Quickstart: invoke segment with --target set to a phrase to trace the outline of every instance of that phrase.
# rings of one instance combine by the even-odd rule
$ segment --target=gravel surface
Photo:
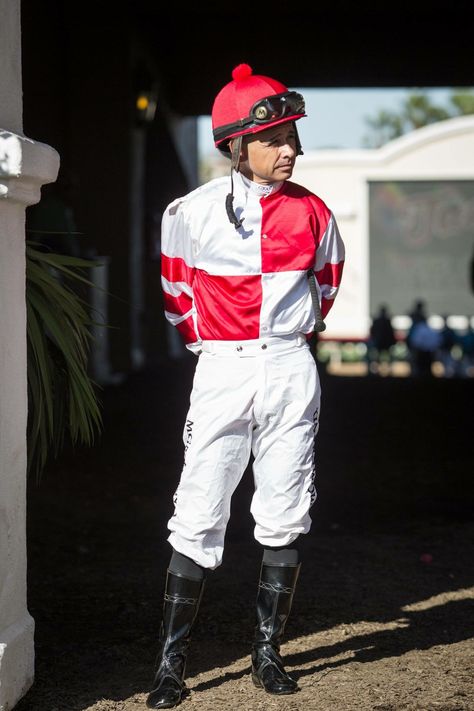
[[[183,711],[269,711],[276,708],[286,711],[474,711],[474,531],[473,424],[474,380],[338,377],[322,373],[323,398],[318,447],[318,500],[313,510],[313,529],[303,542],[303,564],[282,651],[287,668],[302,688],[293,696],[274,697],[252,686],[249,668],[260,551],[252,536],[252,521],[248,510],[252,489],[250,466],[234,496],[223,565],[209,576],[192,641],[187,673],[188,694],[182,704]],[[28,605],[36,623],[36,680],[15,711],[142,711],[152,678],[166,567],[170,552],[165,533],[181,463],[181,429],[192,379],[193,360],[184,359],[129,378],[126,383],[103,391],[105,432],[93,449],[67,450],[49,466],[40,484],[28,483]]]

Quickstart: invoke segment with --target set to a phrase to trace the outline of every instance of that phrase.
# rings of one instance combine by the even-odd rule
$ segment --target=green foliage
[[[450,98],[450,101],[453,107],[453,115],[466,115],[474,113],[474,92],[467,91],[453,93]]]
[[[379,147],[403,134],[403,126],[402,117],[388,111],[382,110],[375,118],[366,117],[366,122],[371,132],[369,136],[364,139],[364,146],[371,148],[375,148]]]
[[[449,118],[450,114],[446,109],[433,105],[425,94],[414,92],[408,96],[403,105],[402,116],[402,123],[405,133]]]
[[[418,128],[461,115],[474,114],[474,92],[468,89],[463,91],[452,91],[449,108],[437,106],[431,102],[427,95],[419,91],[413,91],[405,98],[398,112],[394,112],[382,110],[374,117],[367,117],[366,122],[370,130],[369,135],[364,138],[364,146],[371,148],[377,148],[392,140]]]
[[[27,361],[29,410],[28,423],[28,474],[33,473],[39,478],[51,453],[57,457],[68,436],[73,444],[80,443],[91,445],[102,427],[102,419],[96,384],[90,378],[87,370],[91,336],[90,328],[94,323],[89,314],[89,306],[78,292],[78,285],[95,286],[85,277],[86,271],[97,264],[95,262],[66,255],[47,252],[34,243],[27,241],[26,254]]]

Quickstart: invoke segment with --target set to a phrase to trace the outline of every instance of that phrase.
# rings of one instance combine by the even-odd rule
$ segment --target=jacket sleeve
[[[338,228],[334,215],[330,212],[328,223],[316,249],[316,257],[314,271],[320,289],[321,297],[321,309],[322,317],[325,318],[332,306],[340,286],[343,271],[345,256],[345,247]]]
[[[167,321],[178,329],[188,349],[194,351],[199,350],[199,339],[197,334],[196,315],[193,298],[193,285],[195,270],[191,236],[186,225],[182,202],[178,199],[169,205],[163,215],[161,229],[161,280],[164,303],[164,311]]]

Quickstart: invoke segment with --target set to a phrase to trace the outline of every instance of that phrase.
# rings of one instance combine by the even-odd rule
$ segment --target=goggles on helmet
[[[305,113],[305,102],[303,96],[297,92],[293,91],[277,95],[266,97],[256,102],[252,107],[250,111],[249,119],[258,124],[262,124],[282,118],[289,115],[301,115]]]
[[[291,91],[262,98],[255,102],[251,108],[248,117],[239,120],[234,123],[216,128],[213,132],[215,141],[219,141],[229,137],[229,132],[256,126],[265,126],[286,117],[300,117],[305,115],[305,101],[303,96],[299,92]]]

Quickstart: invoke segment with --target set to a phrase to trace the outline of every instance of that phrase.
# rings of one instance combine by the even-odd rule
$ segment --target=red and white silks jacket
[[[287,335],[299,332],[308,336],[314,331],[314,314],[306,273],[309,268],[313,267],[319,287],[322,316],[327,316],[338,291],[343,269],[345,250],[334,216],[322,200],[307,189],[289,181],[264,187],[234,172],[234,211],[239,218],[244,217],[243,226],[236,230],[229,220],[225,208],[225,199],[230,190],[230,177],[214,179],[168,205],[162,219],[161,248],[162,275],[165,315],[168,321],[179,330],[187,347],[194,352],[199,352],[201,340],[238,340]]]

